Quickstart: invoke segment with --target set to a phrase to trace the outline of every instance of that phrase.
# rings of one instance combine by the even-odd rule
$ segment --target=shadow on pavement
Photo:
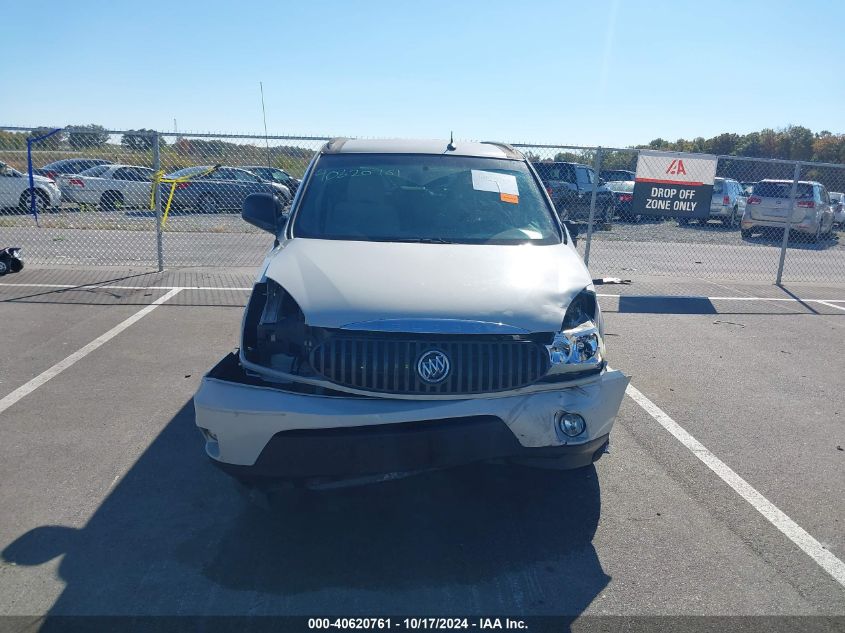
[[[4,561],[20,565],[40,565],[61,554],[60,575],[67,585],[51,610],[51,615],[290,614],[487,614],[494,613],[579,615],[608,583],[592,543],[600,515],[600,489],[595,467],[569,472],[535,470],[513,466],[478,466],[424,475],[374,486],[309,494],[295,503],[276,505],[268,512],[243,501],[228,478],[208,463],[194,425],[191,401],[180,410],[81,529],[46,525],[22,535],[1,553]]]
[[[640,296],[620,295],[616,312],[621,313],[685,314],[719,314],[709,297],[666,296],[659,295],[649,296]]]

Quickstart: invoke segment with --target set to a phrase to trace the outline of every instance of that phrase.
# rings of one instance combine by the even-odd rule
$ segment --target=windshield
[[[547,204],[526,164],[515,160],[433,155],[346,154],[321,156],[309,181],[303,200],[296,213],[293,228],[293,236],[326,239],[376,241],[451,242],[471,244],[551,244],[561,242],[558,227]]]
[[[259,173],[260,176],[267,179],[271,179],[277,182],[284,183],[288,180],[288,176],[285,172],[278,169],[267,169],[262,172],[264,173]]]
[[[5,176],[18,176],[23,175],[15,169],[8,165],[4,163],[0,162],[0,175]]]

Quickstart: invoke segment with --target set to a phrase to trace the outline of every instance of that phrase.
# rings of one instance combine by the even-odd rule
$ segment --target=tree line
[[[747,134],[723,133],[711,138],[697,137],[690,140],[681,138],[674,141],[657,138],[644,145],[633,145],[630,149],[651,149],[736,156],[837,163],[845,163],[845,134],[835,134],[825,130],[816,133],[805,127],[791,125],[785,128],[777,130],[769,128]],[[38,149],[43,150],[71,149],[76,150],[100,148],[110,143],[112,137],[102,125],[89,124],[68,127],[50,137],[39,142]],[[52,128],[40,127],[28,132],[12,132],[0,130],[0,150],[26,149],[26,138],[40,136],[52,131]],[[150,151],[152,144],[153,130],[140,129],[128,131],[120,136],[119,144],[132,151]],[[202,154],[225,153],[226,145],[245,146],[214,140],[204,141],[191,139],[190,144],[200,149]],[[565,160],[564,156],[581,155],[561,151],[554,160]],[[167,144],[163,136],[160,143]]]

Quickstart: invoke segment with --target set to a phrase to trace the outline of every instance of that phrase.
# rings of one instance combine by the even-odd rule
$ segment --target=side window
[[[219,180],[235,180],[236,178],[233,173],[232,170],[223,168],[225,169],[219,169],[213,172],[207,176],[208,179]]]
[[[118,180],[126,181],[135,180],[132,178],[131,169],[127,168],[122,168],[115,171],[113,175],[113,179]]]
[[[259,178],[254,175],[247,172],[238,170],[234,172],[237,179],[242,181],[256,183],[254,182],[259,182]]]
[[[582,185],[591,185],[593,181],[593,176],[590,170],[584,167],[575,167],[576,174],[577,184]]]
[[[822,185],[819,189],[820,196],[823,203],[825,203],[829,204],[830,200],[829,195],[827,189],[823,186]]]
[[[128,168],[127,171],[127,180],[129,180],[137,182],[150,181],[151,177],[147,176],[142,169],[138,168]]]

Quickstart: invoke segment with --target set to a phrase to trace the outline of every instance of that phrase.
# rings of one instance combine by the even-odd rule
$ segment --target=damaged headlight
[[[547,345],[551,365],[549,374],[559,373],[578,372],[601,367],[604,361],[603,321],[595,293],[591,288],[585,288],[571,302],[565,314],[560,332],[555,335],[551,345]]]
[[[292,296],[273,280],[268,279],[255,287],[244,318],[242,338],[242,347],[246,360],[265,366],[291,372],[295,371],[307,357],[312,345],[303,312]]]

